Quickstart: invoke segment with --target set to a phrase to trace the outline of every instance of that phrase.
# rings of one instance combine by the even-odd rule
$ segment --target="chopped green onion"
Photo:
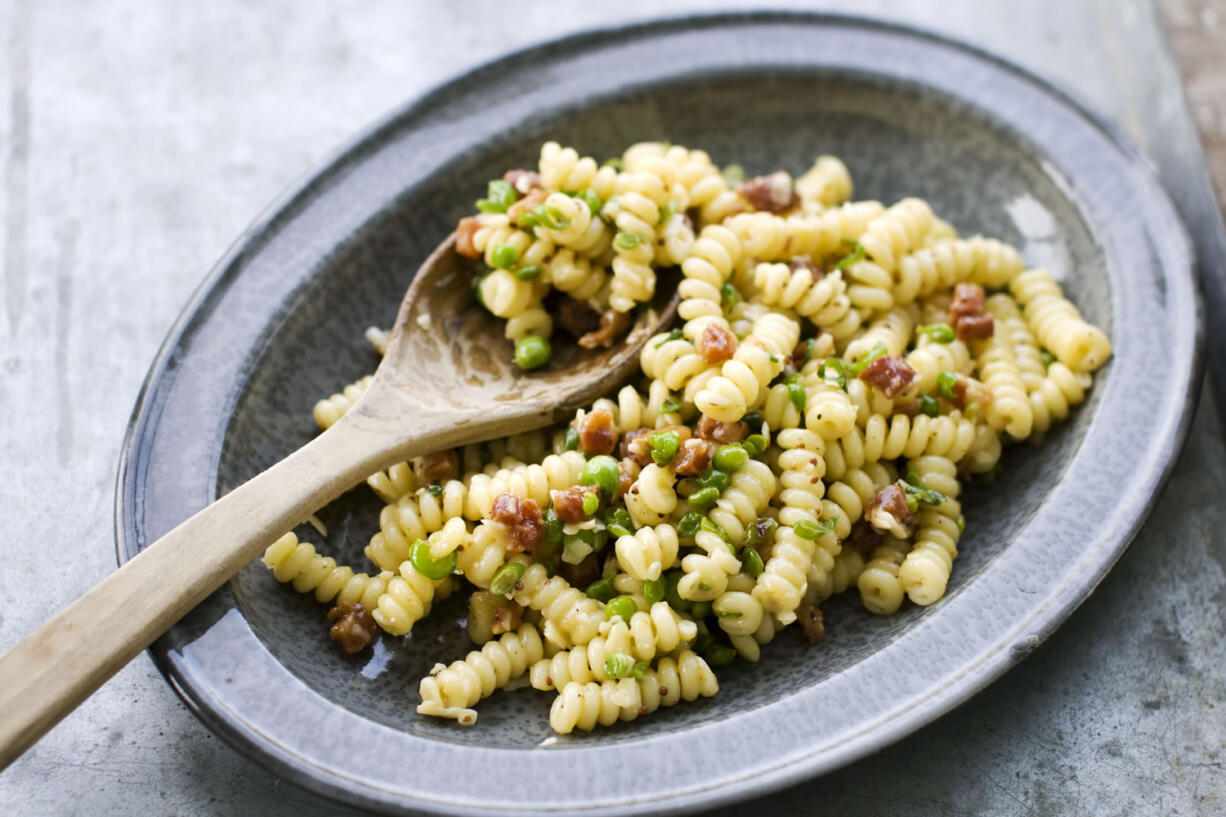
[[[538,265],[533,264],[520,267],[513,271],[516,278],[522,281],[529,281],[534,280],[542,274],[542,268]]]
[[[603,203],[598,195],[589,188],[578,195],[578,198],[584,201],[592,215],[595,216],[602,210]]]
[[[742,166],[738,164],[730,164],[721,169],[721,175],[729,187],[734,187],[744,181],[745,177],[745,172]]]
[[[705,659],[708,664],[715,667],[729,665],[734,662],[738,655],[737,650],[731,646],[720,644],[715,644],[706,651],[705,655]]]
[[[590,517],[596,514],[599,509],[600,502],[600,498],[598,493],[594,491],[584,492],[582,500],[582,509],[585,515]]]
[[[443,486],[436,482],[434,482],[427,485],[426,488],[427,492],[432,496],[438,498],[443,492]]]
[[[826,359],[818,368],[817,374],[827,385],[845,390],[846,392],[847,386],[847,374],[842,360],[835,357]]]
[[[666,337],[655,344],[653,348],[658,349],[668,342],[679,340],[684,337],[683,329],[675,328],[670,331]]]
[[[786,386],[789,399],[798,412],[804,413],[806,405],[806,391],[803,385],[798,382],[788,382]]]
[[[930,394],[922,394],[919,399],[919,404],[920,412],[929,417],[936,418],[940,413],[940,402]]]
[[[816,342],[816,338],[809,338],[805,340],[805,351],[803,359],[801,363],[802,367],[808,363],[811,359]]]
[[[512,591],[522,578],[525,571],[525,565],[518,562],[510,562],[501,567],[494,575],[490,585],[490,591],[496,595],[506,595]]]
[[[607,166],[619,171],[624,170],[625,166],[623,158],[617,157],[612,157],[605,160],[602,164],[602,166]]]
[[[924,488],[922,478],[915,468],[909,466],[904,480],[909,484],[917,488]]]
[[[676,205],[674,201],[670,199],[665,204],[665,205],[659,208],[659,216],[658,225],[664,225],[669,221],[676,212]]]
[[[819,523],[807,519],[803,519],[797,522],[793,527],[793,532],[797,535],[808,540],[813,540],[821,536],[829,534],[834,531],[836,522],[838,517],[832,517],[829,520]]]
[[[745,573],[750,576],[756,578],[762,574],[764,570],[764,564],[760,553],[755,549],[751,547],[746,547],[742,553],[742,562]]]
[[[671,414],[679,412],[684,406],[684,401],[681,397],[675,396],[670,394],[663,402],[661,406],[661,412],[664,414]]]
[[[625,250],[631,250],[638,246],[642,241],[641,237],[633,233],[623,231],[617,233],[613,243],[620,249]]]
[[[672,462],[676,456],[680,443],[680,434],[675,431],[665,431],[652,434],[649,439],[650,445],[650,456],[655,463],[660,466],[666,466]]]
[[[924,325],[918,327],[917,331],[928,336],[932,340],[939,343],[946,344],[953,342],[956,336],[954,329],[946,323],[936,323],[938,324]]]
[[[677,531],[679,536],[685,538],[691,537],[695,535],[699,529],[703,518],[702,514],[696,511],[689,511],[682,516],[677,526]]]
[[[960,514],[956,522],[960,536],[964,532],[965,528],[965,515]]]
[[[750,434],[743,442],[743,446],[751,457],[756,457],[765,451],[768,446],[767,438],[761,434]]]
[[[768,359],[773,363],[780,363],[781,361],[780,357],[776,355],[770,354]]]
[[[623,653],[612,653],[605,660],[603,667],[606,676],[611,679],[619,679],[628,675],[634,667],[635,661],[631,656]]]
[[[563,451],[570,451],[579,449],[580,440],[579,433],[575,427],[572,426],[567,428],[563,443]]]
[[[750,455],[740,443],[729,443],[719,447],[714,456],[713,463],[716,469],[728,473],[734,472],[746,464]]]
[[[479,211],[486,213],[505,213],[510,206],[518,200],[518,193],[511,184],[503,180],[493,180],[488,183],[487,197],[477,201],[476,206]]]
[[[496,244],[491,251],[491,263],[495,268],[504,269],[509,269],[518,263],[520,256],[519,251],[516,247],[506,244]]]
[[[602,454],[593,457],[586,462],[579,475],[579,484],[583,486],[596,486],[610,501],[616,498],[620,480],[620,474],[617,462],[611,456]]]
[[[588,597],[603,602],[607,602],[617,595],[611,576],[592,582],[586,589],[584,594]]]
[[[946,371],[942,371],[937,378],[937,390],[939,395],[947,399],[956,399],[956,394],[955,387],[959,378],[954,372]]]
[[[722,301],[726,304],[726,308],[732,308],[741,300],[741,296],[739,292],[733,284],[729,282],[722,285],[720,292]]]
[[[1045,348],[1040,350],[1041,360],[1045,369],[1049,368],[1057,359],[1052,353]]]
[[[410,548],[410,561],[414,570],[426,578],[433,580],[440,580],[450,575],[455,570],[457,558],[454,550],[436,561],[431,555],[430,546],[425,539],[417,539]]]
[[[704,510],[712,505],[718,500],[720,492],[718,488],[712,486],[703,488],[690,495],[688,498],[691,505]]]
[[[607,601],[605,610],[607,618],[611,619],[615,617],[621,617],[625,622],[629,623],[631,617],[638,611],[637,604],[631,596],[626,595],[622,595]]]
[[[636,661],[631,669],[627,674],[628,677],[640,680],[644,678],[650,669],[650,665],[644,661]]]
[[[660,601],[664,600],[666,592],[666,583],[662,577],[657,579],[644,582],[643,589],[644,598],[648,604],[654,604]]]
[[[765,542],[774,532],[778,526],[777,520],[769,517],[759,517],[748,529],[746,542],[750,547],[755,547]]]
[[[691,606],[691,614],[693,618],[698,619],[705,618],[710,615],[712,606],[710,601],[702,601],[698,602],[693,602]]]
[[[551,355],[551,347],[549,342],[546,338],[538,336],[528,336],[519,340],[516,344],[513,359],[516,365],[523,370],[527,371],[542,367],[547,363]]]
[[[846,373],[857,376],[866,369],[869,364],[878,359],[887,355],[890,352],[883,342],[877,342],[865,356],[855,363],[850,364],[846,366]]]
[[[835,269],[842,270],[847,268],[861,261],[865,258],[866,252],[864,247],[860,243],[856,243],[852,252],[841,259],[835,264]]]
[[[605,515],[605,525],[610,535],[619,537],[633,534],[635,529],[631,516],[625,508],[618,506],[614,506],[609,508]]]
[[[948,498],[942,493],[934,490],[923,488],[922,485],[918,487],[907,480],[902,486],[908,498],[909,506],[912,497],[920,503],[935,506],[939,505],[945,502]]]
[[[569,226],[570,220],[554,205],[541,204],[529,211],[520,215],[518,219],[518,226],[525,228],[530,228],[538,226],[542,226],[552,230],[561,230]]]
[[[715,534],[726,542],[728,541],[728,536],[724,530],[718,524],[704,516],[700,523],[701,529]]]
[[[544,512],[545,530],[543,539],[546,544],[558,544],[562,542],[564,524],[551,507]]]

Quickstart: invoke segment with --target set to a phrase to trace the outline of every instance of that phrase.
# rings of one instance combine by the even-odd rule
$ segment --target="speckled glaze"
[[[678,21],[584,35],[525,51],[458,78],[372,129],[254,225],[222,260],[175,327],[149,375],[126,442],[117,495],[117,544],[123,560],[215,497],[302,445],[315,432],[310,405],[375,367],[362,335],[365,325],[390,323],[412,270],[502,169],[533,163],[540,142],[553,138],[601,158],[645,138],[706,148],[719,163],[741,162],[751,174],[783,167],[798,173],[821,151],[843,156],[857,184],[856,199],[922,196],[964,233],[985,232],[1019,245],[1030,263],[1050,267],[1086,315],[1111,333],[1116,357],[1099,375],[1088,402],[1040,446],[1009,450],[1003,479],[966,497],[967,530],[948,596],[936,606],[882,619],[839,601],[827,613],[827,642],[813,650],[787,632],[765,650],[762,663],[723,669],[717,697],[542,747],[550,696],[526,690],[493,695],[473,730],[414,715],[417,679],[435,662],[463,656],[462,607],[450,602],[406,639],[381,638],[370,654],[345,658],[328,641],[322,606],[277,584],[260,564],[251,565],[156,643],[153,655],[194,712],[238,749],[320,793],[389,812],[488,814],[653,813],[715,805],[828,770],[887,744],[962,702],[1036,647],[1096,585],[1126,546],[1150,507],[1183,440],[1199,375],[1200,317],[1186,238],[1166,198],[1137,154],[1117,133],[1055,89],[1007,64],[960,45],[893,26],[822,16],[757,14]],[[329,554],[358,566],[381,505],[361,487],[321,513],[331,536],[301,533]]]

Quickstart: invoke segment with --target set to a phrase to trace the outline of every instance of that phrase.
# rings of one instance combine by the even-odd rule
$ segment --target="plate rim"
[[[137,478],[151,431],[156,428],[161,406],[150,399],[168,376],[171,380],[174,353],[192,333],[195,321],[243,270],[234,265],[258,237],[283,217],[292,217],[294,204],[345,167],[365,146],[378,142],[383,132],[463,83],[480,81],[482,75],[552,52],[574,53],[582,45],[611,37],[626,39],[668,32],[695,31],[718,27],[786,23],[871,29],[961,52],[1010,73],[1054,99],[1100,132],[1134,171],[1133,180],[1150,188],[1148,204],[1166,212],[1165,237],[1182,245],[1194,316],[1191,328],[1191,358],[1181,370],[1185,384],[1179,418],[1157,453],[1161,463],[1149,494],[1105,562],[1095,561],[1078,570],[1060,593],[1052,593],[1034,615],[1042,628],[1010,646],[1004,639],[957,682],[933,689],[914,713],[855,737],[834,761],[821,762],[824,755],[811,754],[770,766],[750,790],[735,791],[736,780],[721,780],[709,789],[662,795],[664,799],[627,799],[590,808],[564,808],[550,813],[650,811],[658,804],[684,811],[712,807],[777,790],[850,763],[909,734],[966,701],[1028,655],[1082,604],[1122,555],[1160,498],[1189,432],[1204,376],[1204,312],[1192,246],[1186,227],[1150,162],[1121,128],[1068,88],[980,46],[914,25],[856,15],[821,12],[754,10],[653,18],[577,31],[503,54],[455,72],[361,128],[293,182],[240,233],[197,286],[167,333],[141,386],[123,439],[117,472],[114,516],[117,561],[121,564],[136,552]],[[343,784],[338,776],[320,777],[320,768],[280,752],[285,747],[259,742],[257,733],[240,728],[204,703],[210,696],[179,675],[170,655],[155,644],[148,652],[176,693],[203,723],[241,753],[312,791],[343,801],[379,809],[479,814],[491,813],[489,805],[414,799],[408,792],[387,793],[397,801],[372,797]],[[1176,266],[1165,262],[1161,266],[1165,273]]]

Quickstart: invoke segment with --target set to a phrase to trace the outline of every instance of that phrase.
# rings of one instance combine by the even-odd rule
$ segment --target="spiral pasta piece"
[[[870,559],[865,565],[857,580],[857,585],[862,603],[867,610],[878,615],[890,615],[898,610],[905,596],[903,588],[898,576],[899,568],[909,552],[908,542],[887,534],[873,551]]]
[[[865,507],[869,500],[878,490],[895,481],[897,475],[892,468],[880,462],[871,462],[860,468],[847,471],[842,478],[827,485],[825,498],[822,502],[823,520],[833,520],[835,524],[834,534],[840,540],[845,539],[850,532],[851,526],[863,516]]]
[[[539,563],[530,563],[522,556],[516,556],[513,561],[526,565],[523,575],[509,595],[517,603],[540,612],[544,621],[550,623],[573,644],[585,644],[597,635],[600,624],[605,618],[603,604],[585,596],[583,592],[571,586],[560,576],[549,577],[545,567]]]
[[[636,525],[640,527],[660,524],[665,521],[677,506],[677,496],[674,488],[675,476],[671,470],[652,463],[643,468],[638,477],[624,496],[627,509]]]
[[[817,279],[808,269],[793,270],[788,265],[780,263],[761,263],[754,268],[753,281],[764,304],[791,309],[810,320],[837,340],[849,337],[860,328],[862,319],[847,294],[847,286],[840,269]]]
[[[975,424],[956,411],[932,418],[918,413],[913,419],[904,414],[895,414],[888,419],[881,415],[875,415],[869,419],[862,434],[857,430],[842,438],[843,454],[847,454],[849,446],[854,448],[858,442],[862,449],[861,460],[868,463],[905,457],[917,457],[923,454],[931,454],[945,456],[957,462],[963,458],[975,439]]]
[[[850,174],[842,161],[835,156],[823,155],[818,157],[813,166],[796,180],[794,185],[797,193],[803,202],[817,204],[824,208],[838,205],[849,199],[853,191],[853,184]]]
[[[338,565],[333,558],[320,555],[312,544],[299,541],[295,533],[291,532],[281,537],[266,549],[262,562],[273,571],[274,578],[280,583],[290,583],[298,593],[313,593],[318,601],[327,603],[342,594],[347,596],[346,600],[354,601],[365,595],[365,591],[371,580],[366,574],[357,574],[348,566]]]
[[[920,246],[933,226],[933,214],[926,202],[917,198],[906,198],[889,208],[881,215],[868,224],[859,241],[869,259],[884,270],[892,273],[897,267],[901,258],[913,249]]]
[[[798,214],[789,216],[785,221],[785,239],[778,255],[753,255],[761,260],[781,260],[784,251],[787,257],[808,256],[813,259],[824,259],[848,253],[850,247],[862,236],[873,221],[883,214],[884,208],[879,202],[867,200],[847,203],[825,210],[818,215]]]
[[[693,340],[684,337],[673,339],[666,333],[661,333],[648,340],[640,354],[640,360],[644,375],[661,380],[669,390],[675,391],[682,390],[690,380],[707,370],[711,365],[699,353]]]
[[[956,466],[946,458],[928,456],[909,461],[909,467],[918,473],[925,488],[940,491],[947,499],[936,507],[921,505],[912,546],[898,570],[898,580],[912,602],[922,606],[932,605],[944,595],[957,553],[957,543],[961,532],[958,520],[962,513],[956,498],[960,491]]]
[[[906,363],[916,372],[916,378],[906,390],[899,396],[899,400],[906,401],[913,399],[920,394],[932,392],[937,387],[937,380],[942,372],[969,373],[971,363],[970,352],[962,341],[956,339],[948,343],[938,343],[925,336],[918,341],[916,347],[905,356]]]
[[[853,363],[857,362],[879,344],[884,344],[888,355],[901,355],[910,342],[919,314],[918,309],[913,306],[896,306],[871,322],[867,330],[848,344],[845,353],[846,360]]]
[[[543,656],[543,646],[539,632],[532,624],[524,623],[516,631],[507,633],[496,640],[487,642],[480,650],[471,651],[464,659],[445,666],[439,663],[419,684],[420,703],[416,711],[423,715],[454,718],[462,725],[471,725],[476,722],[477,714],[472,707],[512,680],[521,676]]]
[[[314,418],[321,430],[326,430],[338,421],[357,401],[366,391],[373,379],[373,375],[368,375],[345,387],[342,391],[316,403],[313,412]]]
[[[432,580],[417,572],[410,563],[406,562],[399,567],[399,575],[391,578],[371,613],[380,628],[392,635],[400,636],[409,633],[416,622],[426,616],[430,611],[437,589],[445,583],[450,588],[451,576],[438,580]]]
[[[703,390],[696,395],[695,404],[701,412],[720,422],[736,422],[757,402],[760,391],[782,371],[784,358],[789,357],[799,338],[800,328],[795,321],[776,313],[768,313],[755,321],[753,331],[737,348],[733,358],[724,363],[718,376],[710,379]]]
[[[1063,364],[1076,373],[1092,372],[1103,365],[1111,355],[1111,342],[1101,329],[1084,321],[1076,307],[1064,297],[1061,287],[1045,269],[1037,268],[1017,274],[1009,283],[1011,292],[1023,308],[1027,323],[1041,344],[1052,352]]]
[[[622,570],[639,581],[653,581],[659,578],[663,571],[671,567],[676,562],[678,553],[678,540],[675,528],[669,524],[661,524],[654,527],[644,526],[631,535],[624,535],[617,538],[615,545],[616,558]]]
[[[594,159],[580,156],[573,148],[563,147],[556,142],[547,142],[542,146],[538,167],[542,182],[546,189],[568,193],[590,190],[605,202],[613,195],[617,173],[612,167],[599,167]]]
[[[994,428],[1003,429],[1016,439],[1021,440],[1029,436],[1033,426],[1033,413],[1022,378],[1014,361],[1011,345],[1001,334],[994,333],[992,337],[972,343],[979,377],[991,393],[992,398],[986,410],[986,418]]]
[[[683,279],[677,289],[681,299],[677,312],[686,322],[685,335],[695,341],[701,336],[703,327],[711,322],[727,328],[727,322],[723,315],[721,287],[728,281],[744,252],[739,238],[727,228],[714,223],[703,228],[681,264]]]
[[[857,549],[843,547],[834,559],[833,569],[825,573],[812,564],[808,574],[808,589],[805,596],[805,603],[817,604],[846,591],[856,583],[866,564],[864,557]]]
[[[590,258],[599,255],[608,249],[611,239],[609,231],[603,220],[597,215],[592,213],[587,203],[580,198],[572,197],[560,192],[554,192],[547,196],[544,203],[546,207],[552,207],[561,217],[558,229],[542,226],[535,227],[535,234],[560,247],[567,248]]]
[[[393,503],[414,490],[418,487],[417,478],[408,462],[401,462],[391,466],[385,471],[378,472],[367,479],[367,483],[376,494],[386,503]]]
[[[727,536],[734,545],[741,545],[745,540],[748,528],[768,506],[776,488],[776,477],[767,463],[751,459],[731,475],[729,485],[721,494],[708,516]]]
[[[448,520],[462,515],[466,493],[466,487],[459,481],[451,480],[442,487],[442,491],[437,495],[424,487],[384,507],[380,514],[380,531],[374,535],[365,549],[366,556],[383,570],[396,570],[408,557],[413,543],[419,539],[425,539],[432,533],[442,529]]]

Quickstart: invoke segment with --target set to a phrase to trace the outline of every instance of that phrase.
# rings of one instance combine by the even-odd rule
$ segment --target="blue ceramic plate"
[[[923,197],[965,234],[981,232],[1015,243],[1031,263],[1050,266],[1085,314],[1111,334],[1116,356],[1100,373],[1089,401],[1043,443],[1009,450],[1003,479],[966,497],[968,528],[947,597],[934,607],[876,619],[849,602],[830,607],[826,642],[814,650],[788,632],[765,650],[762,663],[724,669],[718,696],[601,731],[547,742],[549,696],[526,690],[493,695],[473,729],[414,715],[417,681],[435,661],[459,658],[469,648],[456,621],[463,609],[447,606],[405,640],[383,638],[365,657],[344,657],[329,643],[321,606],[276,584],[262,565],[251,565],[155,644],[154,657],[195,713],[239,750],[317,792],[377,809],[475,814],[651,813],[708,806],[778,788],[877,750],[961,703],[1034,649],[1093,589],[1128,544],[1154,501],[1184,438],[1199,372],[1199,313],[1187,241],[1170,204],[1139,155],[1115,129],[1033,75],[968,47],[898,27],[833,17],[759,14],[674,21],[585,34],[521,52],[452,80],[364,134],[245,233],[187,308],[152,368],[125,444],[117,505],[119,554],[123,560],[217,496],[305,443],[314,433],[311,405],[376,365],[361,335],[367,324],[389,325],[414,268],[503,169],[532,164],[542,141],[552,138],[602,158],[642,139],[664,139],[708,150],[718,163],[739,162],[751,173],[804,170],[818,153],[838,153],[853,171],[857,198]],[[378,502],[362,487],[323,512],[332,532],[321,549],[356,565],[377,518]]]

